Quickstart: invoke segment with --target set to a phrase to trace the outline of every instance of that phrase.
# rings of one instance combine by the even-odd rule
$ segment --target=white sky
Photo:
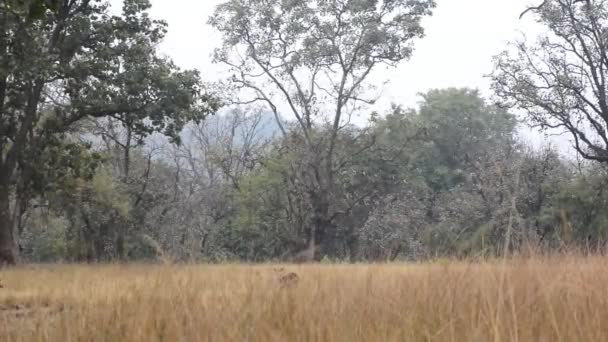
[[[539,31],[530,14],[520,21],[519,14],[530,5],[538,5],[542,0],[437,0],[438,5],[432,17],[426,19],[423,24],[426,30],[426,37],[416,43],[416,48],[412,59],[402,63],[397,69],[383,70],[373,75],[378,84],[388,80],[377,108],[380,113],[392,103],[402,104],[408,107],[415,106],[419,98],[417,94],[434,88],[457,87],[466,87],[477,88],[487,97],[492,95],[486,75],[492,71],[492,57],[504,50],[508,42],[520,37],[524,33],[529,37],[534,37]],[[223,0],[151,0],[153,6],[151,11],[152,17],[166,20],[169,25],[169,31],[161,50],[173,59],[180,67],[199,69],[207,80],[216,80],[220,78],[219,68],[211,63],[211,54],[220,42],[219,35],[206,24],[215,7]],[[537,143],[541,140],[539,135],[526,130],[525,135],[526,139]],[[110,0],[115,4],[119,4],[122,0]]]
[[[417,100],[416,94],[432,88],[457,87],[465,86],[479,89],[488,94],[489,82],[483,77],[492,70],[492,57],[504,49],[508,41],[512,40],[523,32],[530,33],[533,29],[532,16],[519,20],[519,14],[529,5],[531,0],[438,0],[438,6],[434,15],[423,22],[428,36],[417,42],[414,56],[395,70],[390,70],[377,77],[379,81],[385,81],[390,74],[390,83],[383,91],[383,102],[393,102],[414,106]],[[221,0],[152,0],[152,17],[165,19],[169,25],[169,32],[162,48],[163,52],[172,57],[177,64],[185,68],[198,68],[207,77],[214,79],[218,77],[217,66],[211,65],[211,53],[220,43],[219,37],[212,28],[206,25],[207,19]]]

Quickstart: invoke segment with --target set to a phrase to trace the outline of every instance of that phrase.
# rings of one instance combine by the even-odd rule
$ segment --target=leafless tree
[[[574,146],[580,155],[587,159],[608,164],[608,2],[604,0],[548,0],[534,10],[540,23],[549,30],[534,44],[530,44],[524,40],[515,42],[510,49],[497,57],[493,79],[493,88],[504,103],[524,111],[533,125],[546,129],[557,129],[567,133],[572,137]]]
[[[158,215],[151,215],[150,225],[158,227],[156,234],[171,253],[189,259],[198,258],[202,256],[214,258],[221,254],[214,242],[214,238],[219,232],[225,222],[235,215],[234,192],[238,193],[242,179],[250,172],[259,167],[274,132],[274,121],[268,119],[267,114],[258,107],[228,109],[200,123],[189,125],[183,135],[182,145],[166,147],[163,159],[171,163],[170,171],[173,175],[172,188],[173,199],[167,202]]]

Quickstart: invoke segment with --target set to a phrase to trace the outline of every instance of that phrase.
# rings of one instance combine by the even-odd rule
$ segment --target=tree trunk
[[[333,225],[331,221],[329,204],[327,197],[324,193],[321,193],[316,196],[314,196],[312,205],[313,209],[312,226],[308,238],[308,244],[313,243],[317,244],[322,249],[326,249],[327,245],[331,245],[335,242],[333,240],[335,233],[332,231]],[[319,248],[315,249],[319,251]]]
[[[0,267],[10,265],[15,265],[17,258],[17,250],[14,236],[12,214],[10,210],[10,199],[9,186],[2,184],[4,185],[0,185]]]
[[[399,244],[396,248],[391,251],[390,252],[389,262],[394,262],[398,257],[401,253],[403,248],[403,245]]]
[[[117,257],[119,261],[123,262],[126,260],[126,256],[125,239],[124,234],[120,233],[119,233],[116,240],[116,249]]]
[[[126,234],[130,226],[130,221],[118,220],[113,220],[118,222],[115,223],[117,237],[115,241],[116,257],[122,262],[126,260],[126,248],[125,246]],[[126,127],[127,131],[127,135],[125,144],[123,152],[123,173],[122,177],[125,185],[129,184],[130,176],[130,169],[131,164],[130,155],[131,143],[133,136],[132,137],[131,123],[129,122]]]

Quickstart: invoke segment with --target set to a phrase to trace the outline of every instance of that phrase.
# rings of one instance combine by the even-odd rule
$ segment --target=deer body
[[[301,251],[294,255],[293,260],[294,263],[305,263],[314,261],[315,253],[315,248],[313,245],[312,248],[308,248],[302,251]]]
[[[315,254],[317,246],[316,247],[315,242],[314,231],[310,239],[309,244],[307,248],[295,254],[292,259],[293,262],[298,264],[303,263],[313,262],[315,258]]]

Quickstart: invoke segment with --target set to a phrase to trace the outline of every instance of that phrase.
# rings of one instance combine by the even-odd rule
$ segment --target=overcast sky
[[[492,57],[505,48],[506,42],[525,32],[534,34],[532,16],[519,21],[518,16],[532,0],[438,0],[438,6],[433,16],[424,22],[427,36],[417,42],[415,52],[411,60],[403,63],[395,70],[390,70],[390,82],[383,93],[384,102],[395,102],[413,106],[417,100],[416,93],[433,88],[469,86],[487,92],[489,85],[484,76],[492,70]],[[210,55],[215,47],[219,45],[219,37],[206,23],[214,8],[222,0],[152,0],[153,6],[152,11],[153,17],[165,19],[169,24],[169,32],[162,48],[163,52],[169,55],[182,67],[199,69],[207,76],[212,78],[217,77],[216,67],[212,65]],[[386,75],[376,75],[379,79],[388,78],[389,73],[382,72]]]
[[[383,70],[373,75],[380,85],[384,81],[390,81],[383,89],[379,109],[386,108],[392,103],[415,106],[419,98],[417,94],[433,88],[458,87],[478,88],[485,96],[491,96],[489,81],[485,76],[492,71],[492,57],[506,48],[507,43],[525,34],[532,39],[539,31],[530,14],[523,19],[519,21],[519,14],[530,5],[538,5],[539,0],[437,0],[438,4],[433,16],[425,20],[423,24],[426,30],[426,37],[416,43],[416,49],[410,61],[403,62],[397,69]],[[216,5],[223,0],[151,0],[153,5],[151,12],[153,17],[166,20],[169,25],[169,32],[162,46],[163,53],[167,54],[182,68],[198,68],[207,79],[214,80],[219,78],[218,67],[211,63],[211,53],[220,43],[218,34],[206,24]],[[525,135],[531,139],[538,140],[538,136],[529,133]],[[111,0],[117,4],[122,0]]]

